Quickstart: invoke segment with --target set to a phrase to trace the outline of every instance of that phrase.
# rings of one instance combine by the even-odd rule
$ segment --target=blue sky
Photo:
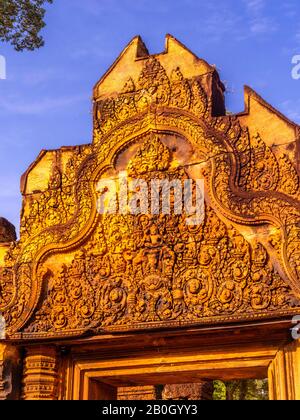
[[[0,214],[18,226],[21,201],[19,190],[20,176],[37,156],[41,149],[51,149],[66,145],[73,145],[91,142],[92,133],[91,98],[93,86],[134,35],[141,35],[151,53],[163,52],[165,34],[170,32],[200,57],[217,66],[221,77],[227,87],[227,109],[236,113],[243,110],[243,84],[249,85],[273,105],[300,124],[300,80],[294,80],[291,76],[293,55],[300,54],[300,0],[134,0],[54,0],[53,5],[48,6],[46,18],[47,26],[43,32],[46,44],[44,48],[34,52],[17,53],[8,44],[0,44],[0,54],[5,56],[7,64],[7,80],[0,80]]]

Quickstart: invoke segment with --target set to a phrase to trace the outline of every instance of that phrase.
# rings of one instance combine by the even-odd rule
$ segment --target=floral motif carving
[[[133,328],[150,323],[201,323],[214,320],[246,318],[289,312],[293,295],[289,287],[273,269],[268,253],[260,242],[249,243],[233,226],[226,226],[217,216],[211,207],[207,205],[205,223],[195,226],[186,226],[186,215],[104,215],[92,236],[82,249],[74,255],[71,264],[65,264],[45,278],[47,297],[24,334],[44,333],[55,334],[63,331],[113,329],[125,327]],[[154,136],[145,141],[128,165],[128,174],[141,177],[149,184],[152,178],[183,179],[186,175],[183,169],[172,169],[172,152]]]
[[[157,58],[149,57],[138,78],[130,77],[119,95],[96,101],[94,109],[94,141],[92,145],[76,148],[65,168],[59,162],[52,169],[48,189],[25,197],[21,227],[21,239],[12,245],[0,270],[0,310],[4,312],[9,334],[13,336],[21,332],[28,334],[71,334],[89,329],[143,327],[172,323],[217,322],[255,317],[272,317],[294,312],[300,295],[300,279],[299,176],[288,155],[280,155],[265,143],[259,133],[252,137],[236,116],[212,116],[211,105],[212,97],[202,77],[186,78],[178,67],[168,73]],[[198,231],[189,231],[184,222],[184,216],[154,218],[106,216],[100,219],[96,211],[95,183],[99,178],[104,167],[113,167],[118,152],[148,135],[149,131],[178,134],[185,137],[206,164],[203,173],[206,179],[209,198],[205,220]],[[127,167],[131,176],[136,170],[148,182],[152,170],[162,177],[186,177],[183,167],[177,173],[170,166],[172,152],[157,142],[149,156],[150,143],[146,142]],[[282,275],[273,268],[269,254],[261,242],[248,241],[230,223],[255,226],[262,223],[274,225],[279,231],[275,239],[270,237],[277,253]],[[62,263],[57,271],[47,267],[47,259],[52,255],[69,255],[72,261]]]

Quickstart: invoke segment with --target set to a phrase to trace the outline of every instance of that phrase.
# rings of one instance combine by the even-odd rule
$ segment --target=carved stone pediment
[[[299,138],[299,127],[285,119],[252,91],[247,90],[249,109],[237,116],[226,115],[223,94],[224,88],[215,69],[193,55],[174,39],[168,38],[168,52],[157,56],[148,56],[137,40],[132,42],[117,62],[94,89],[94,138],[92,144],[42,153],[22,179],[24,202],[21,225],[21,238],[7,250],[0,271],[0,308],[6,319],[8,336],[26,338],[77,335],[89,332],[96,334],[106,330],[161,328],[200,324],[213,325],[221,323],[289,317],[299,312],[300,282],[300,231],[299,178],[296,161]],[[153,179],[165,180],[205,179],[205,215],[203,221],[195,225],[186,224],[188,214],[180,214],[99,214],[97,206],[99,180],[117,178],[121,171],[127,171],[129,179],[140,178],[149,187]],[[286,147],[275,143],[281,138],[294,134],[294,140]],[[269,134],[258,110],[260,106],[268,114]],[[274,127],[281,130],[281,137],[274,131]],[[258,114],[253,116],[251,106]]]

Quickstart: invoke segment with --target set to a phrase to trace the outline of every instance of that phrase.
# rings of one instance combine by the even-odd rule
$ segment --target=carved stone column
[[[56,348],[53,346],[43,346],[41,347],[34,347],[26,349],[26,356],[24,361],[23,384],[23,390],[22,399],[27,400],[58,400],[58,357]]]
[[[162,396],[163,400],[212,400],[213,390],[213,386],[212,382],[206,381],[197,383],[181,384],[171,384],[165,385],[163,391]]]
[[[17,348],[4,344],[0,344],[0,400],[15,400],[19,399],[20,385],[20,361],[19,352]]]
[[[268,373],[269,389],[269,400],[300,400],[300,341],[298,340],[278,351],[278,352],[269,367]]]

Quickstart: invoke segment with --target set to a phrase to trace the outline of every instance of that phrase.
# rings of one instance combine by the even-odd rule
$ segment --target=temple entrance
[[[154,400],[179,401],[184,401],[189,400],[194,401],[227,400],[268,400],[268,381],[266,378],[257,380],[235,380],[223,382],[221,381],[210,381],[208,380],[195,383],[179,384],[154,385],[131,387],[107,387],[105,395],[104,392],[106,385],[102,383],[94,384],[102,388],[95,391],[95,395],[102,395],[102,401],[105,396],[110,400],[123,400],[128,401],[133,400],[156,401]]]
[[[73,344],[67,343],[58,346],[52,345],[43,346],[39,345],[28,347],[26,352],[23,395],[24,399],[34,399],[37,394],[37,384],[45,382],[50,385],[51,395],[63,400],[155,399],[161,398],[157,385],[168,385],[172,390],[172,384],[178,385],[193,384],[217,380],[222,381],[269,378],[269,399],[296,399],[297,394],[299,350],[296,343],[289,344],[288,329],[282,334],[284,324],[268,323],[263,327],[257,324],[249,324],[241,328],[217,328],[209,332],[205,329],[182,330],[176,333],[167,331],[126,335],[120,334],[82,340],[74,340]],[[195,397],[195,388],[187,392],[186,398]],[[40,372],[37,383],[37,362],[40,362]],[[179,389],[177,396],[184,398]],[[166,398],[173,399],[171,394]],[[290,370],[286,370],[287,362]]]
[[[257,380],[235,380],[222,382],[224,389],[220,390],[219,385],[221,381],[202,380],[195,383],[187,383],[159,385],[155,385],[123,386],[117,387],[95,380],[91,385],[89,400],[121,400],[128,401],[132,400],[149,401],[161,400],[172,401],[176,400],[181,401],[189,400],[193,401],[226,400],[268,400],[268,381],[266,378]]]

